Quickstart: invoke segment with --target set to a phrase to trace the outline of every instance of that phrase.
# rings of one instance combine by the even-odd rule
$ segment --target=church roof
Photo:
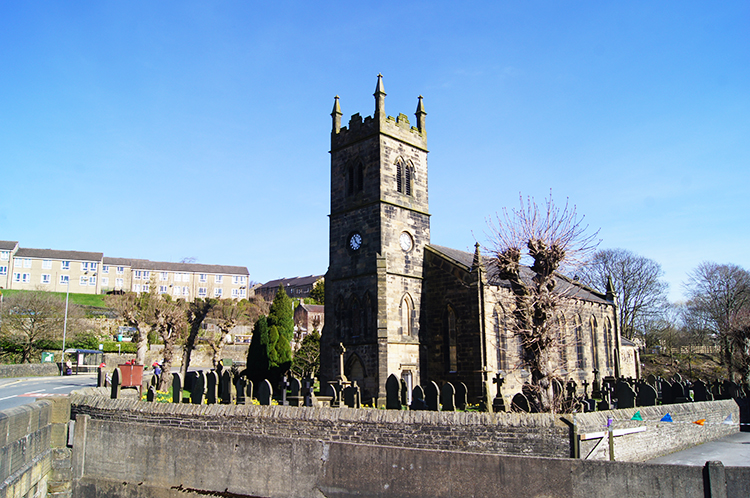
[[[603,295],[587,287],[581,283],[563,275],[556,273],[556,291],[565,295],[574,298],[592,302],[612,304]],[[462,266],[465,267],[466,271],[471,271],[474,259],[474,253],[432,244],[428,246],[434,251]],[[510,288],[510,281],[499,278],[492,258],[482,257],[486,272],[487,284]],[[530,282],[534,275],[531,269],[525,266],[521,266],[521,277],[526,281]]]

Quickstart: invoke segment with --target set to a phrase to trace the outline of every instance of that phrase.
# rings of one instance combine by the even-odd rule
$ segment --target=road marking
[[[39,389],[35,391],[30,391],[23,394],[25,395],[29,395],[42,392],[46,390],[44,389]]]
[[[61,386],[53,388],[53,390],[55,390],[68,388],[71,386]]]
[[[0,397],[0,401],[5,400],[16,397],[18,395],[12,395],[10,396],[5,397],[1,398]]]
[[[58,393],[28,393],[24,394],[18,395],[18,397],[44,397],[63,396],[68,396],[68,394]]]

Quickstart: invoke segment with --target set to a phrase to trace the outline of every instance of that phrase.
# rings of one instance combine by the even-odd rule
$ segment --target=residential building
[[[256,289],[255,294],[261,296],[267,301],[273,301],[280,285],[285,289],[289,297],[301,299],[309,297],[314,286],[318,281],[323,280],[324,276],[320,275],[315,276],[311,275],[304,277],[283,278],[269,281]]]

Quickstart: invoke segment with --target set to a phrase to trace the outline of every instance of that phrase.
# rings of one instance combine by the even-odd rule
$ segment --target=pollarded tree
[[[185,302],[181,299],[173,300],[169,294],[165,294],[152,299],[153,325],[154,328],[161,338],[164,346],[162,350],[163,361],[162,364],[162,372],[159,379],[157,390],[162,391],[167,391],[171,385],[172,381],[171,377],[171,365],[174,354],[174,347],[176,342],[183,333],[186,326]]]
[[[126,325],[134,328],[136,332],[133,338],[137,345],[136,356],[136,362],[141,365],[145,365],[145,359],[148,348],[148,335],[153,327],[153,302],[158,297],[155,292],[155,286],[151,284],[149,292],[144,292],[140,293],[130,292],[120,295],[113,295],[107,296],[106,301],[111,308],[115,309]]]
[[[217,304],[219,300],[212,298],[196,298],[188,304],[186,314],[186,319],[188,326],[188,333],[183,353],[182,366],[181,364],[180,373],[183,379],[186,377],[191,360],[192,352],[195,348],[196,341],[200,332],[202,324],[210,312]]]
[[[521,341],[523,352],[523,362],[530,371],[530,401],[539,412],[555,410],[554,373],[551,368],[554,346],[560,333],[559,321],[554,317],[559,316],[564,301],[569,298],[556,288],[558,277],[555,272],[564,268],[571,269],[579,264],[594,247],[597,233],[585,235],[587,227],[582,225],[583,218],[577,215],[575,207],[570,208],[567,201],[563,209],[556,207],[550,194],[545,209],[540,210],[531,197],[525,202],[521,197],[519,209],[510,211],[503,209],[503,216],[497,215],[497,224],[490,222],[490,242],[499,278],[509,281],[515,300],[511,328]],[[528,258],[529,265],[528,269],[521,262]]]
[[[607,293],[607,282],[610,277],[615,289],[622,334],[629,339],[633,339],[639,326],[658,317],[665,309],[668,304],[667,297],[668,284],[662,280],[663,272],[660,265],[654,261],[624,249],[604,249],[596,252],[588,263],[578,271],[582,282],[603,293]]]

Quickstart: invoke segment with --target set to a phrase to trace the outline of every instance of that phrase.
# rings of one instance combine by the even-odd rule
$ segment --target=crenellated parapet
[[[351,116],[348,126],[341,126],[341,113],[338,96],[336,95],[332,114],[333,124],[331,139],[331,150],[335,150],[372,136],[376,134],[384,134],[418,148],[427,151],[427,141],[425,125],[425,113],[421,95],[419,96],[417,109],[415,113],[417,126],[412,126],[407,116],[401,112],[397,117],[387,116],[384,109],[385,95],[382,80],[382,75],[378,75],[378,82],[374,95],[376,103],[374,115],[363,118],[357,113]]]

